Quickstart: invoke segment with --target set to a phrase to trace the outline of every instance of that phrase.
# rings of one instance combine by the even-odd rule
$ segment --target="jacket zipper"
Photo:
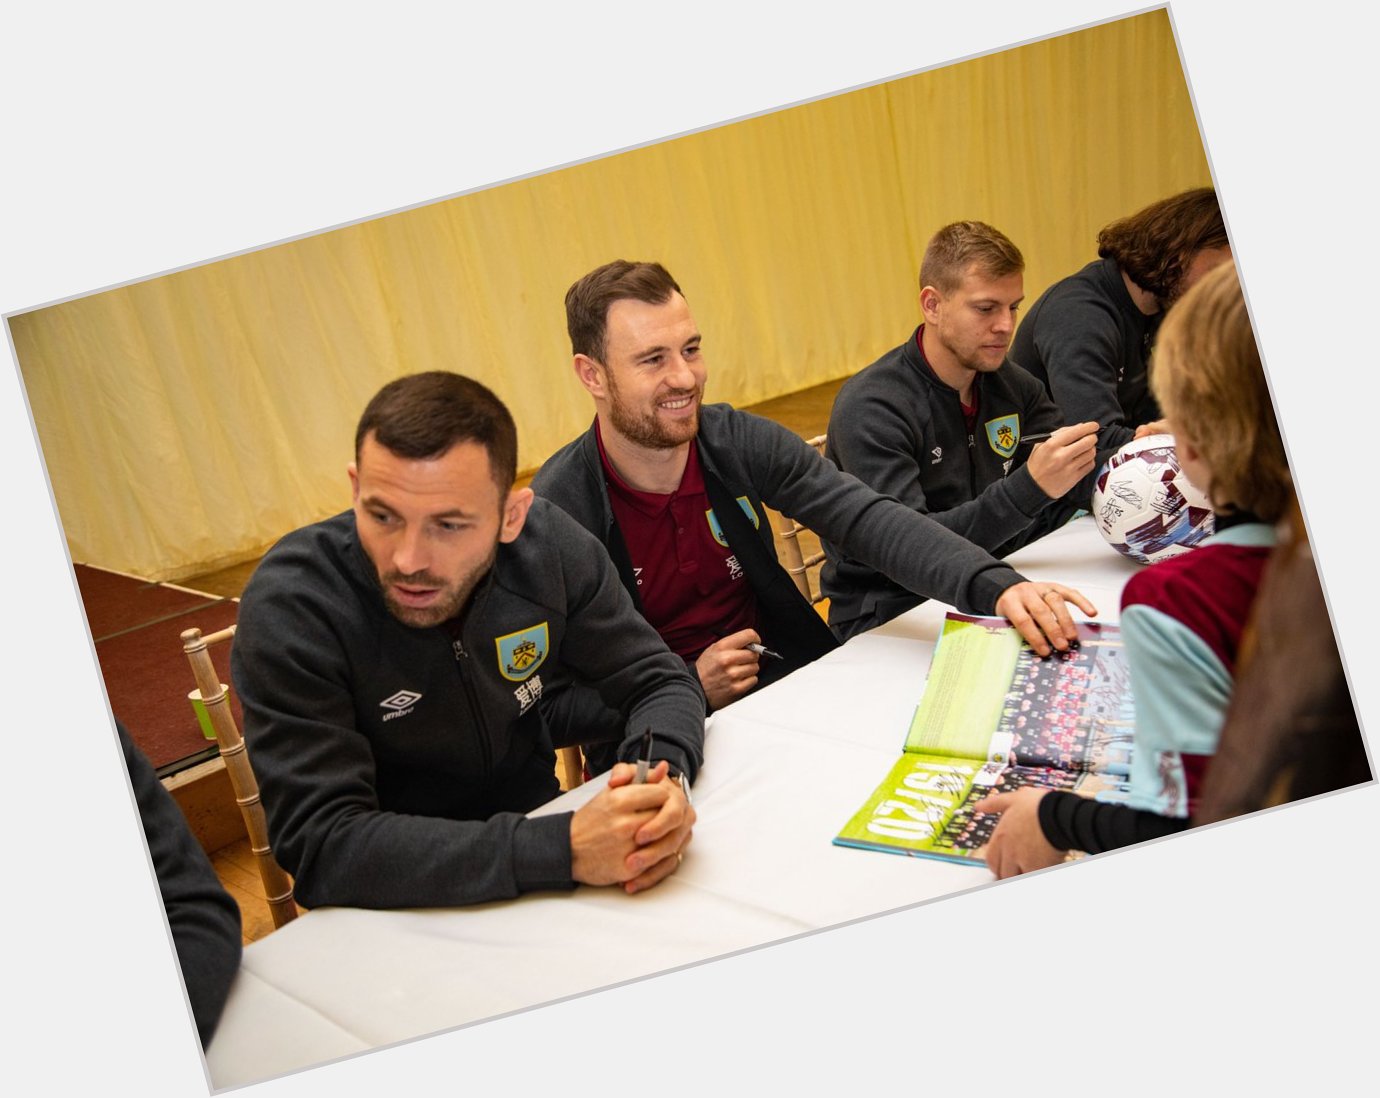
[[[459,631],[452,639],[452,646],[455,657],[457,670],[475,725],[478,729],[483,777],[488,778],[493,772],[492,749],[483,710],[481,706],[472,680],[473,676],[468,671],[470,657],[463,640],[463,620]],[[478,603],[487,593],[490,577],[476,593],[465,615],[466,619],[475,612]]]
[[[969,499],[975,499],[978,493],[976,482],[976,459],[975,455],[976,443],[976,434],[970,431],[967,435],[968,460],[967,469],[969,480]]]

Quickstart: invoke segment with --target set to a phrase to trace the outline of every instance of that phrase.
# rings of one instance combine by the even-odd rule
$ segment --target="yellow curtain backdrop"
[[[22,373],[73,559],[156,579],[177,578],[255,556],[286,531],[349,505],[345,473],[358,414],[377,387],[402,373],[441,368],[470,373],[492,387],[511,406],[520,431],[520,465],[530,469],[588,425],[593,408],[571,373],[562,302],[571,281],[611,258],[658,259],[680,280],[705,337],[710,399],[750,403],[853,373],[906,336],[917,321],[915,277],[924,243],[937,226],[960,217],[986,219],[1006,231],[1027,255],[1027,299],[1092,258],[1098,227],[1155,199],[1211,180],[1167,17],[1157,11],[10,318]]]

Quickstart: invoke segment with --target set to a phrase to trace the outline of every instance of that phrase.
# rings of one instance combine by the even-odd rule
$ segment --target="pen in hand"
[[[1039,443],[1051,438],[1055,431],[1046,431],[1027,434],[1023,434],[1018,441],[1017,445],[1022,445],[1028,443]]]
[[[636,772],[633,780],[634,784],[642,784],[646,782],[650,765],[653,736],[649,727],[644,733],[636,766]]]
[[[765,656],[773,659],[780,660],[783,658],[780,654],[773,651],[758,643],[749,643],[745,648],[761,656]]]

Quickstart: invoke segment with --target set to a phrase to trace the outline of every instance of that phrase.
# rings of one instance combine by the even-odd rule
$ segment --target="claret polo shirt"
[[[644,615],[673,651],[685,660],[694,660],[710,644],[734,632],[757,625],[756,598],[735,555],[725,542],[709,502],[696,445],[690,445],[687,464],[679,487],[670,494],[643,492],[628,486],[608,460],[596,421],[596,435],[614,516],[629,554]]]

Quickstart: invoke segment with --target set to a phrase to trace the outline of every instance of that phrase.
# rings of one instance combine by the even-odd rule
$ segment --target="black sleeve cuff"
[[[1045,837],[1056,849],[1082,851],[1093,854],[1180,832],[1188,828],[1190,820],[1168,817],[1123,805],[1103,803],[1074,793],[1055,790],[1043,797],[1038,805],[1038,819]]]
[[[671,778],[683,773],[693,782],[698,773],[686,753],[673,743],[654,740],[650,764],[654,766],[664,759],[668,764]],[[640,745],[638,739],[628,739],[621,745],[618,755],[618,761],[636,764],[638,760],[637,753]]]
[[[699,678],[696,661],[686,659],[685,662],[687,672],[692,678],[704,701],[705,715],[707,716],[715,710],[710,702]]]
[[[513,866],[517,889],[521,892],[546,889],[572,889],[575,885],[571,872],[570,828],[572,813],[564,812],[545,816],[521,819],[518,823],[513,838]]]
[[[987,616],[996,615],[996,602],[1007,589],[1021,582],[1026,582],[1025,578],[1007,565],[1001,564],[986,569],[973,578],[969,586],[970,608],[960,607],[963,612]]]

